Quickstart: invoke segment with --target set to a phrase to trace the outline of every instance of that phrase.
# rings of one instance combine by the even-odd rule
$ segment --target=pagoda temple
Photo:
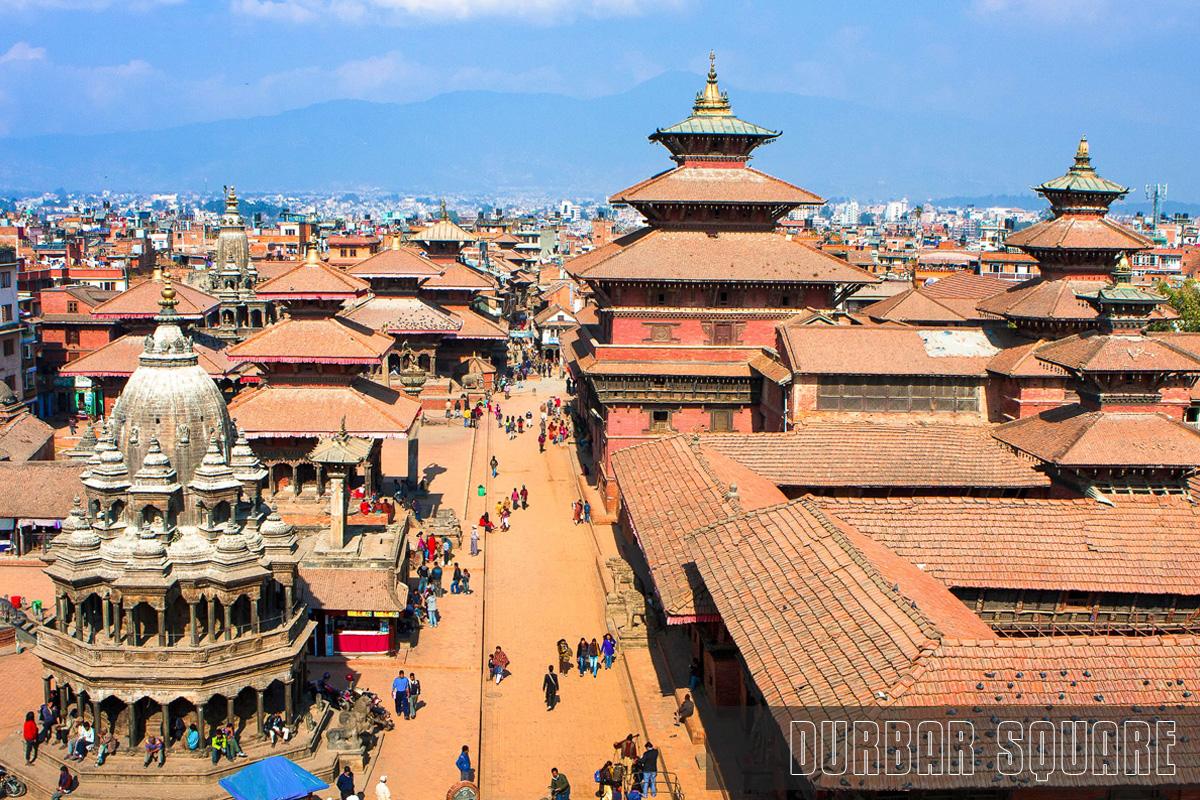
[[[688,118],[648,137],[666,148],[676,166],[614,194],[609,202],[632,206],[646,218],[646,226],[569,262],[565,269],[590,287],[598,303],[599,327],[593,335],[584,330],[571,345],[581,413],[587,425],[599,481],[610,482],[609,454],[622,447],[678,432],[766,430],[760,405],[781,405],[787,374],[766,348],[776,347],[776,326],[806,308],[836,309],[851,292],[878,279],[845,261],[775,232],[778,220],[793,209],[825,202],[813,193],[748,166],[755,149],[780,137],[780,133],[735,117],[727,95],[720,90],[713,60],[707,78]]]
[[[307,457],[319,439],[343,432],[375,443],[354,481],[378,489],[383,439],[403,439],[409,441],[409,469],[415,470],[419,404],[389,386],[385,363],[396,342],[390,337],[337,314],[343,304],[367,294],[368,283],[319,260],[316,243],[310,241],[304,261],[258,286],[257,296],[284,304],[284,317],[227,350],[231,362],[251,364],[261,371],[255,387],[239,394],[228,408],[270,473],[270,490],[314,499],[327,493],[322,467]]]

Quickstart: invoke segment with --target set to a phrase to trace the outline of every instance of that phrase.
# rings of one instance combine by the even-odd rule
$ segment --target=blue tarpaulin
[[[328,784],[284,757],[276,755],[253,763],[231,776],[221,779],[218,783],[236,800],[301,800],[311,793],[328,788]]]

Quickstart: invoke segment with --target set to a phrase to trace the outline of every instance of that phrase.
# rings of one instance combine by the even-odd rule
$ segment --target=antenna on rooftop
[[[1153,209],[1153,227],[1156,232],[1159,226],[1160,212],[1161,205],[1167,194],[1168,186],[1166,183],[1146,184],[1145,190],[1147,199],[1152,201]]]

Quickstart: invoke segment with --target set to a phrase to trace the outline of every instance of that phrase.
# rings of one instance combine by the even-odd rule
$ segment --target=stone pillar
[[[169,703],[160,703],[161,713],[160,723],[161,731],[161,737],[163,741],[164,752],[169,742],[170,730],[170,712]]]
[[[131,750],[136,750],[138,742],[137,731],[137,704],[135,702],[128,705],[129,713],[129,730],[128,734],[129,742],[129,746]]]
[[[126,622],[127,628],[126,635],[127,643],[138,645],[138,634],[135,616],[135,607],[130,607],[125,609],[126,615]]]
[[[205,717],[205,712],[208,701],[206,700],[197,704],[197,718],[198,730],[201,742],[200,748],[202,751],[208,742]]]
[[[75,601],[74,606],[74,637],[82,641],[83,639],[83,607],[81,603]]]
[[[99,699],[92,698],[92,725],[98,738],[100,734],[100,726],[101,716]]]
[[[293,613],[295,605],[294,596],[294,589],[293,585],[289,584],[284,587],[286,607],[284,614],[284,621],[289,620]]]
[[[421,478],[419,463],[419,419],[410,430],[407,449],[407,482],[410,487],[415,487],[419,482]]]
[[[236,728],[237,727],[234,723],[234,702],[235,698],[230,695],[226,695],[226,723]]]
[[[60,718],[64,720],[67,718],[67,709],[70,698],[69,687],[66,685],[60,682],[58,687],[59,701],[59,706]]]
[[[193,602],[188,604],[189,610],[189,630],[191,646],[195,647],[198,646],[198,636],[197,603]]]
[[[249,608],[250,606],[251,624],[251,631],[255,634],[260,632],[259,598],[250,599]]]
[[[331,518],[329,546],[333,549],[342,549],[347,545],[346,536],[347,528],[346,524],[347,506],[346,479],[346,470],[340,466],[330,469],[329,479],[331,512]]]
[[[156,609],[158,624],[158,642],[159,646],[165,646],[167,643],[167,633],[166,626],[167,622],[166,615],[166,610],[164,606],[163,608]]]
[[[105,636],[111,636],[112,618],[112,604],[110,598],[105,598],[102,602],[102,618],[103,628]]]
[[[285,725],[291,725],[294,718],[294,680],[290,679],[284,682],[285,692]]]
[[[216,617],[215,614],[215,597],[209,597],[207,604],[207,638],[210,643],[216,641],[215,632]]]
[[[224,628],[222,638],[227,641],[232,640],[232,604],[228,604],[224,606]]]
[[[114,603],[113,624],[113,640],[118,643],[122,641],[122,638],[125,632],[123,623],[124,613],[123,604],[119,603]]]
[[[51,680],[50,676],[43,676],[43,686],[44,702],[49,705],[51,698]]]
[[[257,730],[260,737],[265,737],[264,722],[264,690],[260,689],[255,689],[256,701],[257,725]]]

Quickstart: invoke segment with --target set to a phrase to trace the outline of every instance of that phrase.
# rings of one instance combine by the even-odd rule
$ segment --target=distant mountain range
[[[620,94],[593,99],[531,93],[455,92],[412,103],[377,103],[353,100],[332,101],[268,116],[192,124],[158,130],[121,133],[0,138],[0,186],[4,191],[99,190],[162,192],[216,189],[231,181],[244,191],[383,191],[419,194],[444,192],[502,196],[528,192],[601,197],[671,165],[664,150],[645,141],[648,133],[686,117],[702,77],[668,72]],[[881,111],[838,99],[730,89],[735,112],[748,120],[785,132],[782,138],[759,151],[755,166],[821,194],[873,200],[907,196],[914,205],[929,198],[1011,196],[1032,209],[1043,206],[1027,187],[1060,174],[1069,166],[1082,121],[1024,118],[1019,109],[983,115]],[[1200,161],[1178,157],[1192,148],[1188,114],[1179,114],[1177,125],[1120,120],[1099,111],[1084,121],[1101,174],[1137,187],[1149,181],[1170,181],[1173,196],[1185,199],[1200,195]],[[1140,187],[1129,199],[1141,200]]]

